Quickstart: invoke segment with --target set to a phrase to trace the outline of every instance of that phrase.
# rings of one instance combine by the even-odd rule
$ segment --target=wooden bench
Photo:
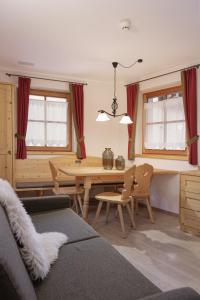
[[[33,191],[37,192],[37,196],[42,196],[45,191],[51,191],[53,187],[53,183],[50,169],[49,164],[49,160],[53,161],[53,162],[57,168],[65,166],[68,167],[76,165],[76,161],[77,159],[75,154],[67,154],[67,155],[51,158],[46,158],[19,160],[15,160],[15,176],[14,180],[15,184],[15,192],[29,192]],[[100,157],[96,157],[88,156],[87,158],[81,161],[81,166],[102,166],[102,160]],[[59,173],[59,179],[61,186],[73,186],[75,182],[75,178]],[[115,178],[110,178],[110,182],[97,181],[94,186],[105,185],[117,185],[122,182],[116,182]]]

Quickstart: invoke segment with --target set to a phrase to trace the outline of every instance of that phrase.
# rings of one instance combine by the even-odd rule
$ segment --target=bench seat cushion
[[[105,241],[102,238],[98,237],[92,239],[71,244],[65,245],[60,249],[59,257],[55,264],[53,265],[47,278],[41,283],[35,283],[35,291],[39,300],[45,300],[43,299],[53,300],[57,299],[78,300],[90,299],[93,300],[132,300],[137,299],[160,292],[160,290],[146,278],[112,247]]]
[[[49,181],[45,182],[46,181],[42,182],[17,182],[16,185],[16,189],[27,189],[48,188],[50,189],[54,187],[54,186],[53,182]],[[97,182],[93,184],[94,186],[103,185],[108,185],[123,184],[123,182],[119,181],[114,182],[110,181],[112,182]],[[64,181],[59,183],[60,187],[64,187],[73,186],[75,185],[75,181]],[[81,182],[81,185],[83,185],[83,182]]]
[[[27,189],[34,188],[32,189],[37,188],[52,188],[54,187],[54,183],[51,181],[45,181],[41,182],[17,182],[16,185],[16,189]],[[69,186],[73,186],[75,184],[74,181],[63,181],[65,182],[60,182],[60,186],[62,187]]]
[[[50,211],[45,212],[36,214],[32,214],[31,217],[36,228],[39,233],[46,232],[50,232],[55,231],[65,233],[68,237],[68,243],[71,243],[99,236],[96,231],[79,217],[70,209],[65,209]]]

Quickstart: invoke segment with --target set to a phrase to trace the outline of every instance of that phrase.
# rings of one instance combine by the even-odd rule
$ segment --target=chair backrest
[[[58,175],[58,171],[54,164],[53,165],[52,161],[49,161],[50,170],[51,170],[52,177],[54,184],[55,189],[58,189],[59,187]]]
[[[0,299],[25,300],[37,300],[37,299],[33,285],[25,266],[21,257],[19,249],[15,239],[13,235],[8,221],[7,216],[2,206],[0,204]]]
[[[149,194],[150,192],[150,187],[151,181],[153,174],[153,166],[149,164],[144,164],[136,167],[135,176],[135,180],[136,184],[134,186],[134,191],[141,194]]]
[[[133,166],[126,171],[124,175],[124,187],[122,191],[122,199],[124,200],[130,197],[132,192],[133,183],[135,175],[136,166],[135,165]]]

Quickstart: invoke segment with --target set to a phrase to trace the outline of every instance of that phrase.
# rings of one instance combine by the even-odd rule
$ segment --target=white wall
[[[89,81],[87,86],[84,87],[85,99],[85,140],[88,155],[101,156],[105,147],[111,147],[116,157],[119,153],[127,159],[127,143],[128,137],[127,130],[127,126],[119,124],[119,118],[113,119],[106,123],[96,122],[97,112],[100,109],[111,110],[110,106],[113,98],[113,83],[92,81]],[[158,175],[153,178],[152,187],[152,202],[154,206],[163,209],[173,212],[178,212],[179,202],[179,175]],[[177,73],[169,76],[162,77],[158,79],[145,82],[140,85],[140,89],[137,126],[136,135],[136,153],[141,153],[142,119],[142,93],[149,91],[180,84],[180,75]],[[157,159],[151,159],[138,157],[134,162],[127,161],[127,165],[131,165],[133,163],[140,164],[146,162],[150,163],[156,168],[170,169],[179,171],[186,170],[190,170],[196,168],[191,166],[185,161]],[[37,88],[43,88],[57,90],[67,90],[69,85],[55,82],[32,80],[32,87]],[[119,104],[118,112],[122,113],[126,111],[126,90],[122,84],[118,84],[117,91],[117,96]],[[0,73],[0,81],[11,81],[16,83],[16,79],[10,79],[1,72]],[[198,83],[198,115],[200,115],[200,80]],[[198,133],[200,128],[200,117],[198,123]],[[200,145],[199,147],[199,159],[200,157]],[[200,73],[198,70],[198,76]]]

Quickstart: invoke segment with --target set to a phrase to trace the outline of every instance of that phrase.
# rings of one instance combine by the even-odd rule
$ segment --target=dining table
[[[92,184],[99,183],[112,183],[114,184],[123,183],[124,179],[124,175],[125,171],[129,168],[125,168],[124,170],[118,170],[114,168],[110,170],[107,170],[102,167],[90,167],[80,166],[66,167],[64,166],[59,168],[60,172],[66,175],[75,177],[75,183],[77,188],[81,186],[79,185],[83,182],[84,191],[83,212],[83,217],[86,221],[88,216],[89,203],[90,197],[89,198],[90,191]],[[178,172],[173,170],[158,169],[154,169],[154,175],[173,175],[178,174]]]

